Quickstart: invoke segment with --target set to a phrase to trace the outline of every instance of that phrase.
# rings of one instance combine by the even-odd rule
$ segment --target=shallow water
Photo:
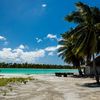
[[[54,74],[56,72],[71,72],[76,73],[79,71],[76,69],[40,69],[26,68],[0,68],[0,73],[4,73],[7,74],[5,73],[10,74]]]

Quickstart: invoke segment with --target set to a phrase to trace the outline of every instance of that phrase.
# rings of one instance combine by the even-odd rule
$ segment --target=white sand
[[[67,78],[61,77],[57,77],[53,75],[19,75],[15,74],[13,75],[9,74],[11,75],[6,74],[6,75],[0,77],[22,77],[20,76],[25,77],[33,77],[37,80],[33,80],[29,82],[26,84],[12,84],[10,88],[14,89],[11,91],[9,91],[8,87],[4,87],[0,88],[0,91],[5,90],[7,91],[6,96],[2,96],[4,95],[4,93],[0,93],[0,100],[99,100],[100,98],[100,87],[96,88],[92,88],[81,86],[85,83],[91,82],[95,82],[96,81],[88,78],[80,79],[82,78],[77,78],[65,77]]]

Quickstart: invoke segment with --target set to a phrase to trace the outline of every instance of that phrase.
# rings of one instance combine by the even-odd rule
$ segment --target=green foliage
[[[27,83],[30,79],[31,80],[33,79],[29,77],[27,78],[0,78],[0,86],[5,86],[10,83],[14,83],[18,82],[26,84],[26,81]],[[11,91],[13,90],[11,89],[10,87]]]
[[[71,50],[74,55],[77,55],[81,57],[85,57],[85,56],[89,57],[93,54],[95,53],[99,53],[100,51],[100,9],[96,7],[91,7],[81,2],[77,2],[76,4],[77,10],[74,11],[70,14],[65,17],[65,20],[69,22],[76,23],[76,26],[70,30],[66,32],[63,35],[62,33],[62,38],[67,41],[69,40],[69,41],[73,43],[73,47],[72,50]]]

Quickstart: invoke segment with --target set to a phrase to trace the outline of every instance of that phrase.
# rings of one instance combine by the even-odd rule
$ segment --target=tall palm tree
[[[60,42],[59,40],[59,44],[62,46],[58,49],[59,55],[64,61],[65,62],[74,64],[72,65],[75,66],[78,68],[79,74],[79,75],[83,76],[83,74],[81,70],[80,64],[83,60],[83,58],[78,56],[79,55],[75,55],[72,51],[72,50],[74,46],[73,39],[68,39],[66,38],[68,33],[64,33],[63,35],[62,33],[62,38],[63,38]]]
[[[72,50],[75,55],[84,56],[82,57],[87,56],[90,60],[91,55],[93,55],[93,66],[95,71],[94,75],[95,73],[96,80],[98,84],[99,82],[99,77],[97,69],[95,65],[95,60],[94,53],[96,53],[98,49],[99,52],[100,50],[99,44],[100,42],[100,38],[99,40],[100,34],[100,10],[98,8],[94,7],[90,7],[87,5],[83,3],[79,2],[77,3],[76,4],[76,5],[78,9],[78,10],[69,15],[65,17],[65,21],[66,19],[67,21],[76,23],[77,25],[70,33],[68,38],[70,38],[70,36],[76,37],[78,38],[74,41],[75,43],[75,45]]]

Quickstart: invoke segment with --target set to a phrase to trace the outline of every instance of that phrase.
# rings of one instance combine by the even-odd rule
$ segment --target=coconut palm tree
[[[83,56],[81,57],[87,56],[90,60],[92,54],[93,56],[93,66],[95,71],[94,75],[95,73],[96,80],[98,84],[99,82],[99,77],[97,69],[95,65],[95,59],[94,54],[98,51],[96,50],[100,51],[99,42],[100,44],[100,37],[99,39],[100,35],[100,10],[98,8],[94,7],[90,7],[87,5],[81,2],[77,2],[79,3],[76,3],[76,8],[77,6],[78,10],[65,17],[65,21],[66,20],[70,22],[73,22],[77,24],[77,26],[69,33],[68,38],[72,37],[70,36],[77,37],[76,41],[75,39],[74,41],[75,45],[72,50],[72,52],[76,55]]]
[[[75,55],[72,51],[72,50],[74,46],[73,39],[71,38],[67,39],[68,32],[63,34],[62,35],[62,39],[63,40],[59,41],[59,44],[62,46],[58,49],[59,55],[64,61],[65,62],[74,64],[72,65],[75,66],[78,68],[79,74],[79,75],[83,76],[83,74],[81,70],[80,64],[83,60],[83,58],[78,56],[79,55]]]

